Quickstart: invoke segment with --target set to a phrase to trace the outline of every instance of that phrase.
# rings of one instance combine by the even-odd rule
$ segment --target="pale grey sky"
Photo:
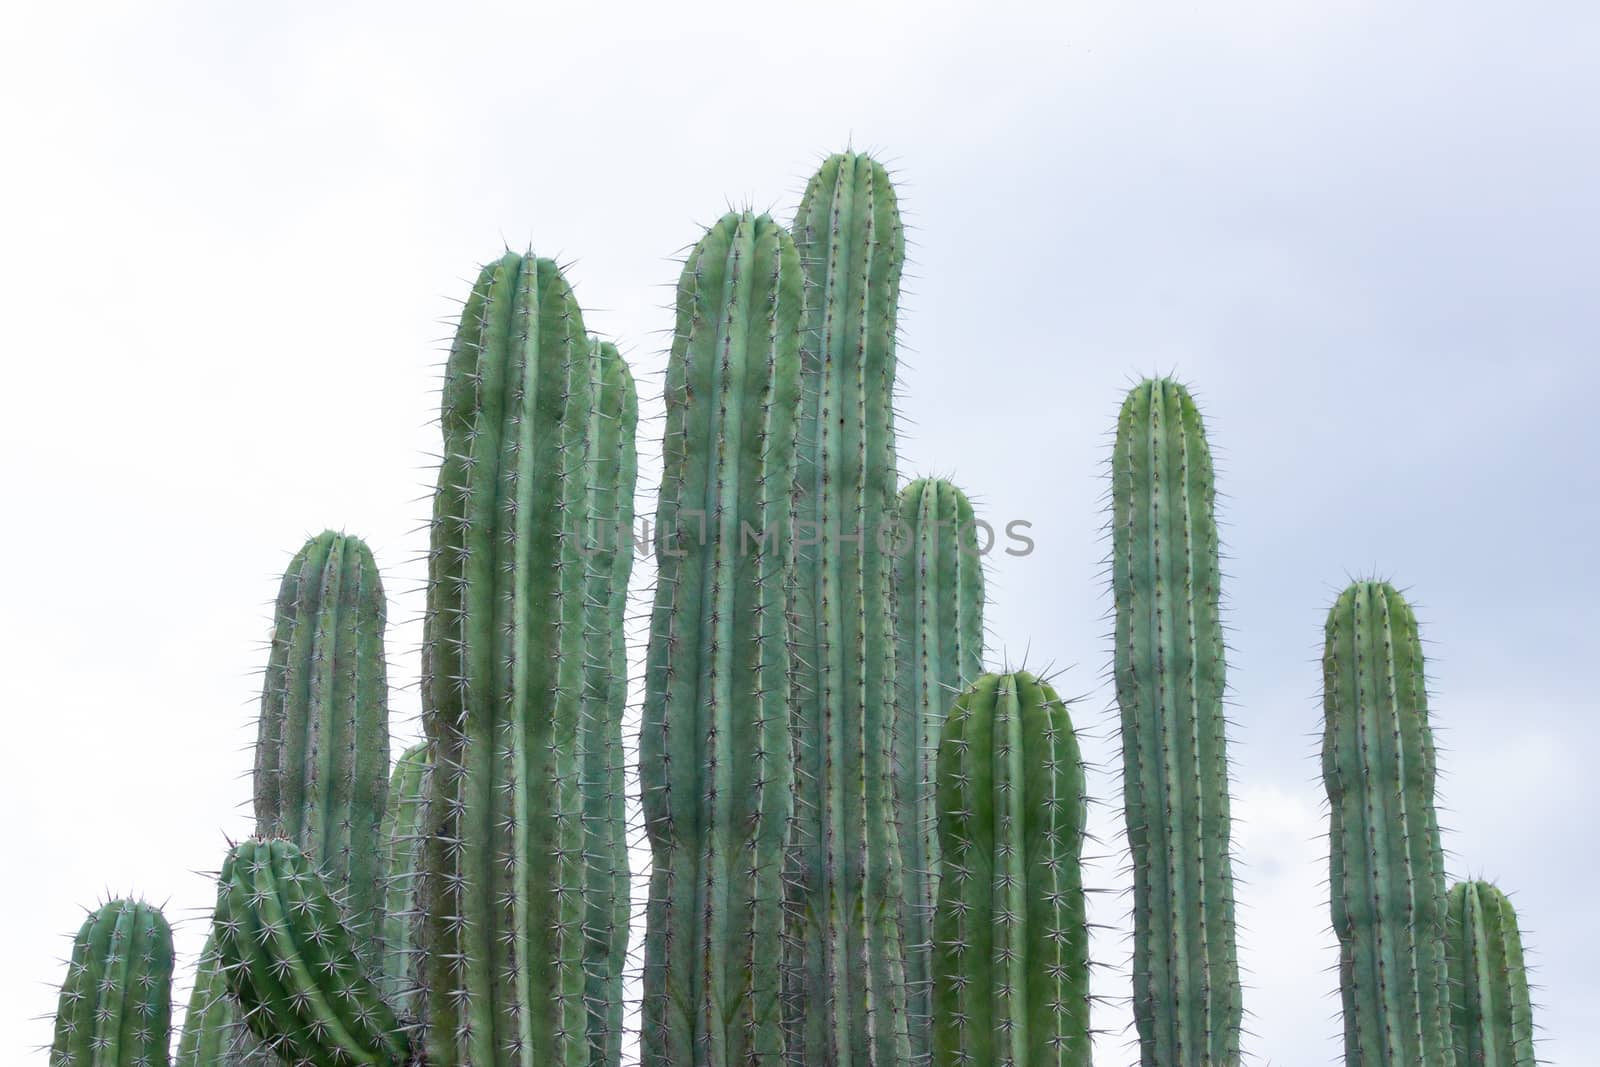
[[[1071,665],[1059,688],[1085,695],[1078,722],[1100,731],[1108,703],[1099,479],[1121,390],[1142,373],[1174,371],[1196,389],[1222,463],[1240,851],[1255,1062],[1298,1067],[1338,1058],[1336,982],[1325,900],[1324,801],[1315,761],[1322,613],[1349,576],[1379,573],[1411,591],[1429,642],[1452,873],[1492,876],[1513,893],[1540,970],[1544,1058],[1573,1067],[1599,1062],[1600,928],[1593,920],[1596,698],[1585,668],[1598,663],[1594,411],[1600,333],[1600,9],[1582,3],[1415,3],[883,4],[782,4],[30,4],[9,10],[0,33],[0,219],[7,411],[0,433],[8,503],[0,544],[10,574],[0,618],[0,693],[13,730],[3,801],[17,815],[0,903],[11,920],[0,990],[0,1050],[41,1064],[62,953],[86,903],[132,889],[168,905],[190,971],[226,835],[246,833],[252,709],[277,573],[305,536],[331,525],[368,538],[389,581],[393,683],[413,682],[438,342],[477,265],[509,243],[565,258],[592,327],[617,339],[648,391],[661,367],[676,254],[731,203],[788,217],[816,160],[852,139],[895,165],[914,247],[904,311],[902,475],[951,474],[993,519],[1031,519],[1038,551],[994,562],[989,628],[1013,660]],[[1117,823],[1113,746],[1093,738],[1102,831]],[[1101,1067],[1130,1061],[1123,1007],[1107,1004]],[[1114,965],[1126,954],[1120,900],[1108,897],[1097,958]],[[416,694],[396,691],[397,735],[413,734]],[[1114,857],[1089,872],[1094,885],[1122,888]],[[1096,990],[1114,1002],[1127,988],[1111,967]]]

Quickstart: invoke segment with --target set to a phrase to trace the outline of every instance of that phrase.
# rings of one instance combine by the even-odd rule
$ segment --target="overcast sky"
[[[10,819],[0,1057],[42,1064],[64,939],[105,892],[144,892],[181,924],[180,999],[199,946],[226,835],[245,834],[253,713],[277,574],[306,536],[332,525],[368,539],[389,582],[396,737],[415,735],[419,595],[439,345],[479,263],[509,244],[563,257],[593,329],[617,339],[649,394],[658,387],[675,259],[729,204],[791,217],[800,187],[822,155],[852,141],[894,164],[914,247],[903,311],[902,475],[952,475],[992,521],[1031,520],[1038,551],[992,567],[991,662],[1055,663],[1087,729],[1102,731],[1107,707],[1102,472],[1122,391],[1142,374],[1175,372],[1197,391],[1218,457],[1227,549],[1236,824],[1254,1062],[1298,1067],[1338,1057],[1335,957],[1326,908],[1325,807],[1317,762],[1322,618],[1350,576],[1388,576],[1413,596],[1428,639],[1451,873],[1492,877],[1512,893],[1540,971],[1544,1058],[1581,1067],[1600,1049],[1600,925],[1594,921],[1597,785],[1596,395],[1600,392],[1600,9],[1589,3],[940,3],[428,5],[384,4],[29,4],[10,7],[0,30],[0,305],[5,321],[0,697],[11,732],[0,788]],[[1108,896],[1097,943],[1101,1067],[1135,1060],[1125,1032],[1125,900]],[[1089,737],[1103,833],[1120,819],[1111,738]],[[1124,887],[1115,856],[1089,870],[1092,885]]]

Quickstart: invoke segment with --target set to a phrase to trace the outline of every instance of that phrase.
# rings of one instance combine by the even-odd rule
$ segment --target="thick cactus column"
[[[828,158],[808,185],[792,230],[806,273],[806,313],[802,335],[802,399],[797,483],[801,491],[797,546],[796,649],[800,665],[794,726],[797,791],[788,895],[793,929],[787,968],[791,1063],[810,1067],[891,1067],[909,1062],[892,735],[896,708],[893,590],[889,550],[897,499],[893,407],[896,317],[904,241],[894,193],[883,166],[866,156],[848,152]]]
[[[628,683],[627,650],[624,629],[633,554],[632,531],[637,470],[635,439],[638,405],[633,377],[614,344],[591,339],[589,373],[597,394],[589,415],[585,445],[587,498],[583,550],[587,565],[583,711],[579,720],[587,906],[586,1001],[593,1067],[617,1063],[622,1052],[623,974],[629,937],[631,881],[626,822],[625,755],[622,730]]]
[[[1445,952],[1446,897],[1443,855],[1434,803],[1435,755],[1428,715],[1423,661],[1415,617],[1403,597],[1385,582],[1354,582],[1335,602],[1327,618],[1324,672],[1323,776],[1330,803],[1330,889],[1333,928],[1340,942],[1340,981],[1344,1013],[1346,1062],[1350,1067],[1397,1064],[1413,1067],[1449,1067],[1454,1063],[1450,1036],[1448,979]]]
[[[899,495],[899,540],[894,561],[897,620],[896,666],[899,674],[894,745],[902,877],[902,934],[906,956],[909,1032],[913,1064],[925,1064],[931,1052],[931,970],[932,919],[939,883],[939,847],[933,772],[945,719],[958,694],[982,672],[984,586],[973,510],[964,493],[948,481],[921,478],[906,486]]]
[[[1067,708],[1050,686],[1023,672],[985,675],[961,696],[945,725],[937,759],[937,792],[943,868],[934,922],[932,1046],[934,1067],[1090,1067],[1090,1042],[1086,908],[1080,868],[1086,809],[1084,767]]]
[[[1521,938],[1515,911],[1506,896],[1495,886],[1482,880],[1454,884],[1448,895],[1446,950],[1452,1000],[1451,1014],[1456,1063],[1465,1067],[1534,1067],[1537,1062],[1534,1045],[1531,1001]]]
[[[165,1067],[169,1062],[171,987],[174,959],[171,930],[159,909],[144,903],[121,899],[109,902],[88,916],[77,934],[60,994],[49,1061],[51,1067]]]
[[[246,840],[232,848],[222,868],[213,918],[213,937],[229,990],[239,1003],[245,1024],[286,1063],[328,1067],[367,1064],[377,1067],[409,1067],[412,1055],[408,1038],[358,959],[356,942],[364,935],[344,921],[341,908],[312,862],[287,838]]]
[[[428,747],[424,741],[409,748],[401,755],[392,772],[382,834],[384,845],[383,867],[385,892],[382,982],[390,1005],[405,1013],[412,1012],[418,962],[415,933],[420,920],[417,897],[417,865],[420,852],[428,773]]]
[[[254,799],[257,834],[291,838],[318,868],[344,904],[346,918],[361,934],[357,942],[364,961],[375,969],[381,961],[383,903],[380,836],[389,776],[388,690],[383,646],[386,610],[384,592],[370,549],[357,537],[327,531],[309,540],[293,559],[282,580],[276,606],[257,732]]]
[[[1231,866],[1228,770],[1223,703],[1225,687],[1224,639],[1219,619],[1220,583],[1212,465],[1200,415],[1183,386],[1164,379],[1143,382],[1130,391],[1120,413],[1112,461],[1112,583],[1115,602],[1115,678],[1121,721],[1126,830],[1134,871],[1133,1008],[1144,1067],[1217,1067],[1239,1063],[1242,1007],[1234,929],[1234,886]]]
[[[585,779],[583,763],[588,691],[586,665],[595,592],[582,541],[589,517],[589,424],[600,397],[580,311],[567,283],[551,260],[510,254],[484,269],[465,306],[446,369],[442,414],[444,452],[435,499],[424,637],[423,720],[433,762],[419,887],[426,919],[419,933],[429,1060],[442,1064],[470,1063],[477,1067],[587,1067],[610,1053],[594,1050],[593,1018],[611,1018],[611,1008],[590,1004],[593,939],[614,933],[590,929],[594,861],[613,872],[613,856],[590,857],[585,815],[605,807],[607,785]]]
[[[641,1046],[645,1067],[730,1067],[778,1063],[784,1047],[778,966],[783,952],[783,858],[793,807],[789,705],[792,667],[786,627],[799,377],[798,323],[804,287],[792,238],[770,218],[729,213],[710,230],[687,259],[679,282],[676,332],[667,371],[663,478],[656,520],[662,543],[647,668],[640,757],[643,807],[654,861],[647,917]]]

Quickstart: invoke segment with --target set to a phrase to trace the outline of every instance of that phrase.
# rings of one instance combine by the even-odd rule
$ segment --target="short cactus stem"
[[[667,370],[663,477],[657,521],[663,540],[647,665],[640,762],[645,822],[654,860],[647,915],[641,1048],[644,1067],[734,1067],[779,1063],[785,1044],[778,975],[784,920],[783,857],[793,810],[790,717],[792,667],[788,631],[793,474],[799,393],[798,320],[803,296],[800,263],[791,237],[767,216],[728,213],[701,239],[684,266],[678,289],[676,334]]]
[[[896,367],[896,325],[904,240],[895,194],[883,165],[864,155],[848,152],[827,158],[806,188],[792,231],[806,275],[805,317],[801,337],[802,394],[797,475],[796,585],[795,822],[787,873],[791,924],[785,975],[790,1064],[796,1067],[862,1067],[906,1064],[910,1058],[901,920],[901,880],[893,758],[896,693],[894,605],[890,551],[897,500],[893,402]]]
[[[1340,979],[1347,1065],[1404,1064],[1419,1067],[1452,1067],[1448,974],[1445,950],[1446,896],[1442,849],[1434,801],[1435,755],[1428,713],[1423,659],[1416,620],[1404,598],[1388,583],[1358,580],[1344,591],[1329,611],[1323,664],[1325,728],[1322,751],[1323,776],[1330,804],[1330,891],[1332,924],[1340,945]]]
[[[1134,876],[1133,1009],[1143,1067],[1233,1067],[1239,1062],[1242,1001],[1235,938],[1229,783],[1224,709],[1225,661],[1220,612],[1220,571],[1213,470],[1202,421],[1188,391],[1172,380],[1145,380],[1130,391],[1120,412],[1112,461],[1112,585],[1115,604],[1115,673],[1122,739],[1125,823]]]
[[[349,1064],[406,1067],[412,1058],[408,1038],[358,958],[355,941],[363,935],[343,922],[341,908],[309,859],[287,838],[246,840],[232,848],[220,873],[212,933],[228,988],[239,1004],[244,1023],[284,1062],[315,1067],[344,1067]]]
[[[621,389],[603,387],[577,302],[555,262],[511,253],[484,269],[466,304],[446,367],[442,406],[443,458],[434,502],[422,671],[423,724],[432,763],[420,863],[419,979],[429,1062],[480,1067],[612,1067],[618,1044],[600,1031],[619,1011],[594,999],[601,989],[619,991],[609,960],[596,961],[595,946],[619,944],[602,915],[613,906],[617,856],[606,850],[592,856],[591,814],[610,810],[618,788],[609,767],[603,781],[585,773],[586,745],[603,744],[610,725],[591,729],[595,708],[587,668],[600,593],[583,537],[590,527],[591,425],[597,403],[619,423],[632,418]]]
[[[391,776],[383,828],[385,897],[382,978],[388,1003],[403,1013],[411,1013],[416,982],[417,953],[415,931],[420,921],[417,898],[417,867],[428,777],[428,753],[425,741],[408,748],[398,759]]]
[[[1084,766],[1067,708],[1051,687],[1026,672],[984,675],[960,697],[945,723],[936,766],[942,871],[934,920],[932,1062],[938,1067],[1090,1067],[1089,972],[1085,897],[1080,870],[1086,810]]]
[[[1521,936],[1515,911],[1504,893],[1487,881],[1468,881],[1455,884],[1448,895],[1446,952],[1450,976],[1452,1025],[1456,1063],[1470,1067],[1533,1067],[1538,1062],[1535,1054],[1531,1000]]]
[[[984,583],[973,508],[961,490],[946,480],[918,479],[901,490],[895,568],[898,692],[894,742],[902,884],[902,933],[905,949],[911,1063],[924,1065],[931,1054],[931,972],[932,922],[939,881],[939,850],[933,772],[943,723],[959,693],[982,672]]]
[[[169,1062],[171,993],[174,958],[171,929],[159,909],[144,903],[120,898],[107,903],[87,917],[76,936],[60,994],[49,1061],[51,1067],[165,1067]]]
[[[256,833],[291,838],[317,866],[344,904],[346,917],[360,932],[361,957],[372,967],[380,965],[383,905],[380,837],[389,773],[388,693],[384,649],[386,608],[383,588],[370,550],[361,539],[329,530],[309,540],[294,557],[282,580],[277,600],[259,719],[255,774]]]

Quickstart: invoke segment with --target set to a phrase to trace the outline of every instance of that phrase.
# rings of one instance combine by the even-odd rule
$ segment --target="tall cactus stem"
[[[1224,639],[1220,621],[1220,574],[1212,464],[1200,416],[1186,389],[1172,380],[1145,380],[1130,391],[1120,413],[1112,461],[1112,584],[1115,602],[1115,678],[1121,725],[1126,830],[1134,873],[1133,1010],[1144,1067],[1231,1067],[1239,1062],[1242,1004],[1234,929],[1234,886],[1230,848],[1229,785],[1223,697],[1225,689]]]
[[[913,1064],[926,1064],[931,1055],[932,1011],[932,919],[938,891],[940,856],[933,775],[943,723],[959,693],[982,673],[984,585],[973,508],[961,490],[944,479],[919,479],[906,486],[899,495],[899,539],[894,560],[897,621],[896,666],[899,674],[894,745],[902,877],[902,927],[906,957],[909,1034]]]
[[[1348,1065],[1405,1064],[1420,1067],[1451,1067],[1448,972],[1445,952],[1446,896],[1443,854],[1434,802],[1435,754],[1428,714],[1423,659],[1415,616],[1404,598],[1388,583],[1358,580],[1343,592],[1329,612],[1323,665],[1325,725],[1322,754],[1324,780],[1330,804],[1330,911],[1339,943],[1345,1058]]]
[[[676,332],[667,372],[663,478],[656,523],[664,536],[648,657],[641,743],[642,800],[654,862],[648,907],[643,1000],[642,1053],[644,1067],[730,1067],[778,1063],[785,1044],[777,967],[783,953],[784,853],[793,810],[790,726],[789,565],[800,366],[798,329],[804,283],[794,242],[770,217],[729,213],[708,231],[684,264],[678,290]]]
[[[893,410],[897,306],[905,244],[894,192],[881,163],[849,151],[827,159],[807,186],[792,231],[806,274],[806,313],[802,334],[802,400],[797,481],[801,492],[796,549],[797,694],[794,729],[797,790],[788,877],[792,929],[786,970],[790,1063],[807,1067],[895,1067],[909,1060],[893,752],[896,697],[892,569],[884,538],[891,531],[898,497]]]

